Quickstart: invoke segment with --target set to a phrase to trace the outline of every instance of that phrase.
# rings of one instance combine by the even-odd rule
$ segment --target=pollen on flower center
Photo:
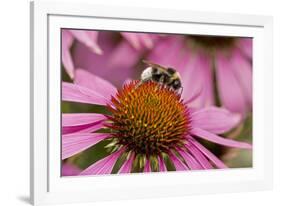
[[[112,112],[112,116],[108,118],[112,121],[110,125],[107,125],[116,131],[112,134],[118,145],[123,145],[127,147],[129,151],[133,151],[138,154],[159,154],[163,152],[167,152],[171,149],[182,146],[185,141],[185,137],[189,131],[189,114],[187,106],[182,101],[179,95],[171,89],[154,82],[146,82],[139,86],[136,86],[139,81],[134,81],[124,86],[123,89],[118,91],[116,97],[112,97],[112,101],[113,107],[109,106],[109,107]]]

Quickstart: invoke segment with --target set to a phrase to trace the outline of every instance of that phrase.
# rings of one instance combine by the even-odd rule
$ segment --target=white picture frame
[[[273,77],[272,66],[272,17],[262,16],[169,10],[145,8],[111,7],[91,4],[43,1],[33,1],[31,5],[31,137],[31,200],[34,205],[53,203],[85,202],[94,201],[141,198],[229,192],[239,192],[271,189],[273,181],[273,171],[272,166],[273,150],[273,90],[272,81]],[[60,66],[60,28],[77,28],[138,31],[147,31],[175,33],[183,33],[210,34],[254,37],[254,55],[253,60],[254,78],[254,115],[253,168],[247,169],[238,169],[190,172],[187,176],[184,172],[156,174],[104,176],[65,178],[60,178],[60,116],[60,103],[58,99],[60,92]]]

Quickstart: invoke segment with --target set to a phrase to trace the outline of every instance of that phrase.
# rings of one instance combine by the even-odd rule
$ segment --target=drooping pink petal
[[[217,55],[216,61],[217,69],[216,68],[218,85],[219,96],[223,105],[224,106],[228,109],[233,112],[238,112],[242,114],[245,114],[247,110],[247,104],[245,94],[244,94],[242,89],[241,88],[241,80],[236,77],[235,72],[233,68],[233,64],[235,64],[235,63],[231,57],[224,55]]]
[[[154,42],[152,41],[159,35],[154,34],[140,33],[122,32],[121,31],[121,35],[137,50],[142,49],[144,47],[148,49],[152,49],[153,47]]]
[[[92,40],[96,43],[93,43],[98,45],[98,41],[97,43],[98,39],[98,35],[101,33],[97,31],[86,31],[91,40]],[[99,55],[99,52],[98,53]]]
[[[201,151],[200,151],[195,147],[191,144],[189,144],[186,146],[190,152],[199,163],[201,164],[202,168],[207,169],[212,169],[213,167],[210,163],[202,153]]]
[[[74,77],[74,66],[70,52],[64,47],[62,47],[62,62],[67,73],[72,80]]]
[[[62,116],[62,126],[75,126],[88,124],[98,122],[102,120],[105,120],[106,118],[105,116],[101,114],[91,113],[63,113]]]
[[[252,71],[252,65],[248,62],[246,58],[240,54],[241,53],[236,50],[232,52],[232,63],[230,69],[232,69],[234,72],[235,77],[238,81],[240,83],[240,87],[242,91],[247,104],[248,108],[251,108],[252,104],[252,78],[253,80]]]
[[[249,59],[252,59],[253,47],[253,39],[251,38],[240,38],[237,43],[237,45],[241,50],[241,52],[245,54]]]
[[[74,176],[78,175],[81,171],[79,168],[74,165],[73,165],[69,163],[64,163],[62,166],[62,176]]]
[[[62,48],[61,46],[62,52],[62,62],[66,71],[72,80],[74,77],[74,65],[70,52],[70,48],[73,42],[73,38],[69,31],[65,30],[62,30]]]
[[[163,157],[158,156],[159,171],[162,172],[168,171],[167,170]]]
[[[178,36],[176,37],[165,37],[160,39],[155,46],[152,51],[148,54],[147,59],[148,60],[161,65],[168,67],[174,67],[177,71],[182,70],[184,70],[184,67],[189,57],[186,54],[184,50],[183,52],[183,38],[182,38]]]
[[[104,127],[104,121],[102,120],[91,123],[82,125],[70,126],[63,126],[62,129],[62,134],[64,135],[66,134],[79,132],[88,133],[96,131]]]
[[[153,41],[150,35],[151,34],[142,33],[140,34],[139,35],[140,40],[146,48],[151,49],[153,48]]]
[[[111,173],[114,166],[117,160],[120,156],[121,153],[124,152],[124,149],[119,149],[119,150],[100,160],[96,162],[90,166],[80,173],[80,175],[92,175],[105,174],[109,174]]]
[[[126,41],[121,41],[114,49],[111,53],[108,60],[108,64],[107,64],[109,68],[115,68],[115,70],[114,71],[117,76],[118,72],[122,72],[124,68],[129,68],[134,71],[134,70],[138,69],[136,67],[136,63],[138,62],[142,55],[144,51],[143,49],[138,51],[134,50]],[[118,69],[122,69],[120,70],[118,71]],[[128,78],[129,76],[125,77]],[[123,82],[125,79],[124,77]]]
[[[140,49],[140,40],[137,35],[136,33],[124,32],[121,33],[121,34],[132,46],[136,49]]]
[[[75,84],[64,82],[62,84],[62,100],[64,101],[77,102],[84,103],[101,105],[105,105],[110,104],[110,101],[105,97],[101,94],[95,91],[89,89],[85,87],[80,86]]]
[[[79,41],[83,43],[88,47],[94,52],[99,55],[101,55],[103,52],[97,42],[97,40],[98,32],[94,31],[76,30],[69,30],[74,37]]]
[[[180,70],[182,78],[182,84],[183,90],[182,97],[186,100],[194,100],[188,105],[195,107],[199,107],[199,108],[207,106],[213,105],[214,101],[213,90],[213,83],[211,65],[212,67],[211,60],[207,55],[204,55],[199,52],[195,54],[190,54],[184,70]],[[194,95],[197,99],[193,99]]]
[[[133,165],[133,160],[134,162],[135,157],[134,153],[131,153],[129,157],[130,158],[127,158],[120,169],[118,173],[130,173],[131,170]]]
[[[241,115],[232,113],[225,109],[216,107],[208,107],[196,111],[192,113],[191,112],[191,116],[192,122],[191,120],[192,127],[196,128],[200,128],[210,132],[213,133],[219,134],[224,133],[232,129],[236,126],[237,126],[241,119]]]
[[[62,159],[65,159],[76,154],[81,152],[103,140],[107,138],[108,138],[108,134],[90,133],[72,133],[70,134],[62,135]]]
[[[66,29],[62,29],[62,34],[61,32],[62,38],[62,45],[66,47],[66,48],[70,48],[72,46],[73,42],[73,40],[74,40],[72,35],[70,31]]]
[[[200,89],[199,87],[197,92],[196,90],[192,95],[193,96],[189,96],[188,99],[187,98],[185,102],[188,104],[192,103],[194,101],[199,97],[200,97],[201,94],[203,90],[202,86]]]
[[[116,94],[117,90],[115,86],[113,86],[110,82],[99,77],[83,69],[76,69],[74,83],[87,88],[94,91],[98,92],[100,94],[104,94],[102,95],[108,99],[109,99]]]
[[[180,154],[184,159],[186,162],[188,166],[191,170],[195,170],[202,169],[201,165],[199,164],[195,158],[186,151],[180,150],[178,150]]]
[[[143,172],[147,173],[148,172],[152,172],[151,169],[150,161],[147,157],[145,164]]]
[[[231,139],[224,138],[217,135],[204,130],[199,128],[192,128],[191,131],[192,134],[203,139],[216,143],[222,145],[230,147],[246,149],[252,149],[252,145],[248,143],[236,141]]]
[[[169,156],[176,169],[176,171],[178,171],[189,170],[189,169],[176,155],[171,152],[170,154],[169,152]]]
[[[190,139],[190,143],[192,144],[199,150],[210,160],[215,164],[217,168],[222,169],[227,168],[227,166],[219,159],[212,153],[199,143],[193,139]]]

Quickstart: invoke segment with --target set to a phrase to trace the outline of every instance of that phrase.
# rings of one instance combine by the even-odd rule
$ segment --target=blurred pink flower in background
[[[77,30],[66,30],[65,28],[62,32],[62,62],[66,71],[72,80],[73,78],[74,80],[75,68],[84,68],[104,78],[109,78],[115,84],[120,86],[126,76],[132,77],[134,72],[133,68],[137,63],[145,51],[153,48],[154,42],[158,35],[142,33],[116,32]],[[71,52],[72,46],[76,47]],[[114,77],[111,75],[114,71]],[[74,46],[74,40],[76,43]],[[119,73],[115,72],[119,70]]]
[[[233,112],[238,112],[243,115],[251,111],[252,103],[252,66],[251,62],[252,56],[252,38],[219,37],[197,36],[189,35],[185,36],[179,35],[169,35],[160,39],[147,57],[147,59],[161,65],[173,67],[181,74],[183,85],[183,96],[187,98],[200,90],[202,94],[192,104],[193,106],[202,107],[215,104],[215,88],[217,87],[218,96],[223,106]]]
[[[211,152],[204,147],[197,139],[204,139],[211,142],[229,147],[251,149],[252,147],[250,144],[227,139],[218,135],[226,132],[237,126],[240,121],[241,115],[231,113],[223,108],[211,107],[196,109],[190,106],[197,96],[195,91],[193,95],[185,94],[182,99],[175,93],[165,87],[159,87],[156,83],[148,82],[134,90],[136,82],[132,81],[119,90],[109,82],[82,69],[76,69],[74,83],[62,82],[62,100],[66,101],[84,103],[105,106],[112,114],[106,115],[91,113],[73,113],[63,114],[62,119],[62,158],[63,160],[79,153],[104,140],[111,140],[110,144],[112,148],[111,154],[96,162],[80,173],[80,175],[110,174],[117,160],[124,154],[126,158],[122,165],[119,169],[119,173],[130,173],[136,160],[144,172],[150,172],[155,170],[151,168],[155,162],[158,167],[158,171],[167,171],[167,168],[164,157],[167,156],[173,164],[176,170],[210,169],[213,168],[226,168],[227,166]],[[116,132],[102,133],[98,132],[102,128],[112,129]],[[180,53],[172,53],[175,55],[179,57]],[[194,79],[194,84],[196,84],[198,79]],[[133,136],[128,135],[133,130]]]

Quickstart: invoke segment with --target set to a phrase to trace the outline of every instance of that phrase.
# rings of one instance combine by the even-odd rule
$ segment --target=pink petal
[[[172,153],[170,153],[169,156],[176,169],[176,171],[178,171],[189,170],[189,169],[177,156]]]
[[[143,43],[146,48],[151,49],[153,48],[153,41],[149,34],[144,33],[140,33],[142,34],[139,34],[140,41]]]
[[[100,160],[90,166],[80,173],[80,175],[92,175],[105,174],[109,174],[111,173],[114,166],[121,153],[124,152],[124,149],[121,149]]]
[[[72,35],[70,31],[67,29],[62,29],[62,43],[66,48],[70,48],[72,46],[73,42],[73,40],[74,40]]]
[[[191,143],[199,150],[210,160],[220,169],[227,168],[227,166],[219,159],[212,153],[203,146],[193,139],[190,139],[190,143]]]
[[[198,110],[191,114],[191,117],[192,121],[191,120],[192,127],[200,128],[210,132],[213,133],[219,134],[224,133],[234,128],[239,123],[241,119],[241,115],[238,114],[234,114],[225,109],[221,108],[213,107],[207,107],[209,108],[205,108]]]
[[[71,79],[75,78],[74,77],[74,66],[71,55],[68,49],[67,49],[63,47],[62,48],[62,62],[64,66],[65,70]]]
[[[147,48],[148,49],[152,49],[154,45],[154,40],[158,38],[159,35],[157,34],[139,33],[123,32],[121,32],[121,34],[136,50],[143,49],[143,47]]]
[[[240,38],[237,44],[237,46],[241,49],[242,53],[244,53],[248,58],[252,59],[253,47],[253,39],[251,38]]]
[[[68,163],[64,163],[62,166],[62,176],[74,176],[78,175],[81,171],[79,168],[73,165]]]
[[[64,135],[66,134],[79,132],[88,133],[96,131],[104,127],[104,121],[102,120],[88,124],[79,125],[73,126],[63,126],[62,129],[62,134]]]
[[[187,152],[182,150],[179,150],[179,152],[186,162],[188,166],[191,170],[195,170],[202,169],[201,165],[198,163],[196,159],[194,159],[194,157]]]
[[[217,135],[201,129],[199,128],[192,128],[191,133],[196,136],[207,140],[218,144],[230,147],[246,149],[252,149],[252,145],[248,143],[235,141],[235,140],[224,138]]]
[[[94,52],[99,55],[103,53],[97,42],[97,40],[98,32],[94,31],[75,30],[74,30],[69,30],[74,37],[79,41],[83,43],[88,47]]]
[[[145,164],[143,172],[147,173],[148,172],[152,172],[151,169],[150,161],[147,157]]]
[[[70,48],[73,42],[73,38],[71,34],[66,30],[62,30],[62,48],[61,46],[62,52],[62,62],[66,71],[70,77],[71,78],[73,79],[74,75],[74,65],[70,52]]]
[[[102,120],[105,120],[106,118],[105,116],[101,114],[91,113],[63,113],[62,116],[62,126],[75,126],[88,124],[98,122]]]
[[[188,58],[185,51],[181,51],[183,50],[183,41],[184,39],[177,36],[178,37],[169,37],[160,39],[157,43],[153,49],[149,54],[147,58],[151,61],[157,64],[159,64],[168,67],[173,67],[178,70],[179,69],[184,69],[184,67]]]
[[[115,68],[114,70],[114,74],[118,75],[118,72],[123,72],[124,70],[124,68],[130,68],[134,72],[136,65],[136,64],[142,56],[143,52],[143,50],[136,51],[125,41],[121,41],[114,49],[111,53],[108,60],[108,67],[111,68]],[[126,76],[127,79],[130,76]],[[124,77],[123,82],[125,79]],[[119,67],[119,71],[118,69]],[[121,71],[120,69],[121,67]]]
[[[197,53],[198,54],[189,55],[189,58],[184,70],[180,70],[182,78],[182,82],[183,90],[182,96],[186,101],[191,99],[194,101],[189,106],[197,107],[201,108],[202,107],[213,105],[214,101],[213,92],[213,85],[211,65],[211,61],[209,57],[203,54]],[[195,95],[196,99],[193,98]]]
[[[90,38],[90,39],[95,41],[95,43],[97,43],[99,32],[97,31],[85,31],[88,35]]]
[[[231,69],[233,69],[235,77],[239,81],[241,90],[242,90],[244,97],[246,100],[247,106],[251,108],[252,106],[252,66],[247,60],[247,59],[242,56],[239,51],[234,51],[232,57],[232,65]]]
[[[167,170],[167,169],[163,158],[159,156],[158,157],[159,171],[162,172],[168,171]]]
[[[202,95],[203,88],[202,87],[197,89],[199,90],[197,91],[196,91],[191,95],[188,97],[187,98],[185,102],[188,104],[192,103],[194,101],[198,98],[201,96],[199,95]]]
[[[62,159],[65,159],[76,154],[81,152],[103,140],[107,138],[108,138],[108,134],[88,133],[74,133],[70,134],[62,135]]]
[[[62,85],[62,100],[64,101],[77,102],[84,103],[101,105],[105,105],[110,104],[109,100],[106,98],[101,94],[95,91],[88,89],[88,88],[77,85],[71,83],[63,82]]]
[[[76,69],[75,74],[75,78],[74,83],[87,88],[100,94],[101,94],[108,99],[112,98],[111,97],[111,95],[113,96],[116,94],[117,90],[115,86],[114,86],[109,82],[87,71],[82,69]]]
[[[206,169],[210,169],[214,168],[212,166],[202,153],[201,151],[200,151],[195,147],[191,144],[190,144],[186,145],[186,146],[190,152],[197,160],[200,164],[201,164],[202,168]]]
[[[233,112],[238,112],[242,114],[245,114],[247,110],[247,104],[246,100],[247,100],[246,96],[243,92],[243,90],[241,87],[241,78],[240,80],[238,76],[236,76],[235,67],[240,66],[238,65],[235,66],[235,61],[238,59],[232,59],[234,58],[227,57],[224,55],[220,55],[216,58],[217,64],[217,70],[218,89],[221,101],[224,106],[228,109]],[[247,83],[249,84],[251,80],[247,78],[249,82]]]
[[[138,34],[127,32],[123,32],[121,33],[124,38],[136,49],[140,49],[140,40],[137,35]]]
[[[130,172],[132,168],[134,159],[135,159],[135,155],[132,153],[129,158],[127,158],[120,169],[118,173],[130,173]]]

